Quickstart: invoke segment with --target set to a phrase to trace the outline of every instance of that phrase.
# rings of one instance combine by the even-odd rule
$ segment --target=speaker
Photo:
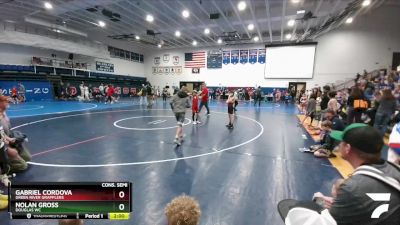
[[[218,13],[211,13],[209,16],[210,19],[219,19],[220,14]]]
[[[155,36],[155,34],[154,30],[147,30],[146,34],[148,35]]]
[[[68,56],[69,61],[70,60],[73,60],[74,56],[71,52]]]

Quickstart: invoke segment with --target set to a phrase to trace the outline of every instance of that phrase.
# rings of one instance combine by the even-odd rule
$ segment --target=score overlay
[[[128,182],[53,182],[49,183],[45,182],[38,182],[36,183],[13,183],[9,188],[9,213],[11,219],[100,219],[123,220],[129,219],[130,214],[132,211],[132,183]]]

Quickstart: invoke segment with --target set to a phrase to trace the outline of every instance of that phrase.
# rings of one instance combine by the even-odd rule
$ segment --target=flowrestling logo
[[[389,193],[366,193],[366,195],[374,201],[385,202],[389,202],[391,194]],[[383,213],[388,212],[389,208],[389,204],[383,204],[379,206],[372,212],[371,218],[376,219],[378,219]]]

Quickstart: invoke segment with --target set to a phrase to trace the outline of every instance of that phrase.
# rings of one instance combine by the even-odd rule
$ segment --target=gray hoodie
[[[179,91],[177,94],[172,97],[170,104],[172,109],[174,113],[184,113],[186,112],[186,108],[190,108],[191,106],[189,98],[187,93],[182,91]]]

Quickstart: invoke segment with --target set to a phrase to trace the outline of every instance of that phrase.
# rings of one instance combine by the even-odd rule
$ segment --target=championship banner
[[[110,63],[100,62],[101,61],[96,61],[96,70],[99,71],[108,72],[112,72],[113,74],[114,70],[114,64]]]
[[[236,64],[239,62],[239,50],[232,50],[231,53],[231,63],[235,65]]]
[[[258,52],[258,63],[263,64],[265,63],[266,59],[266,49],[259,49]]]
[[[257,61],[257,54],[258,50],[256,49],[250,49],[249,52],[249,63],[251,64],[255,64]]]
[[[223,51],[223,63],[224,65],[228,65],[230,62],[230,51]]]
[[[242,64],[246,64],[248,61],[248,57],[249,51],[247,50],[240,50],[240,63]]]
[[[207,68],[212,69],[217,69],[222,68],[222,51],[220,50],[209,50],[207,54]]]
[[[182,72],[182,66],[163,66],[161,67],[152,67],[152,71],[153,75],[180,75]]]

